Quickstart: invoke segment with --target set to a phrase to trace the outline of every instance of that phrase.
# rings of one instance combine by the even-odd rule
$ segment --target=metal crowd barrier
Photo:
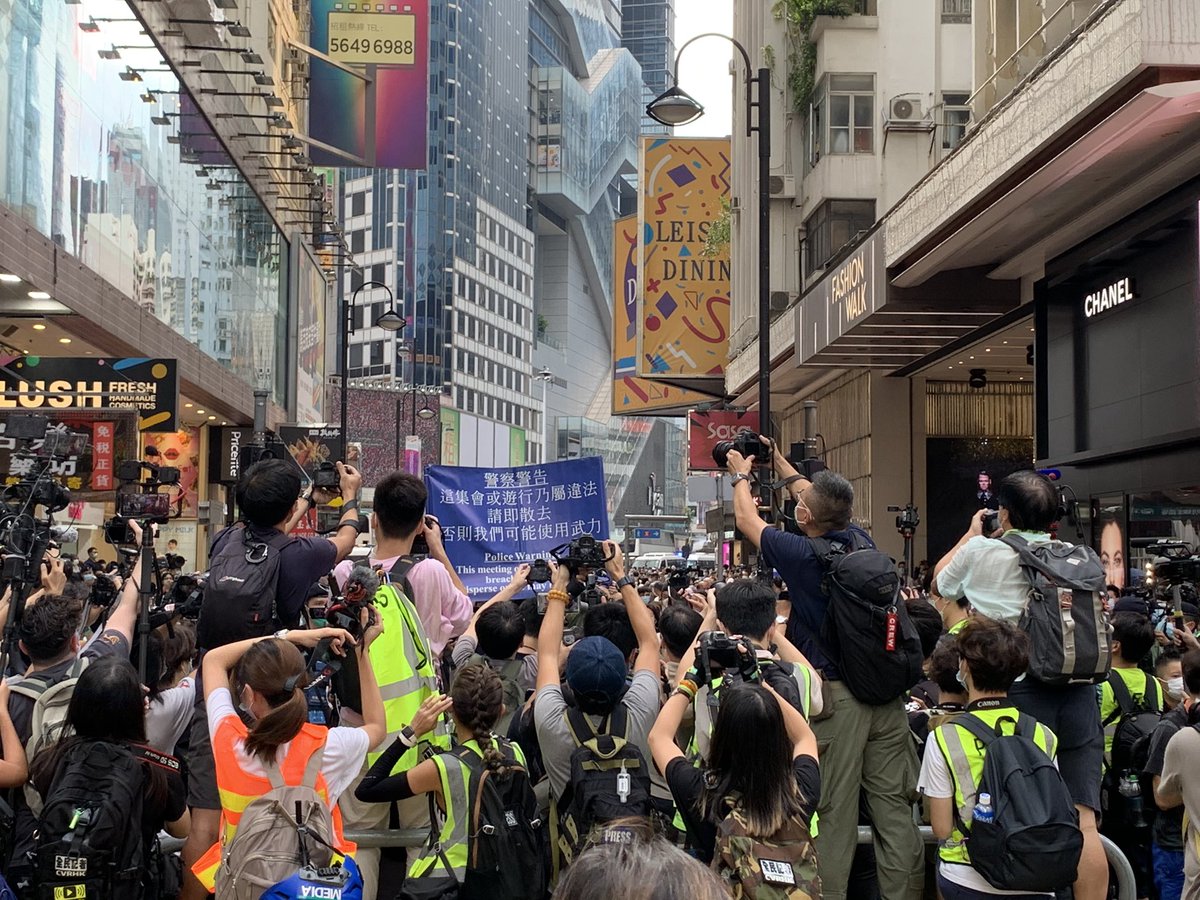
[[[346,838],[363,847],[371,848],[384,847],[418,847],[423,845],[428,836],[427,830],[403,830],[349,831],[345,833]],[[1130,863],[1121,850],[1106,837],[1101,836],[1102,843],[1118,889],[1117,900],[1136,900],[1137,896],[1134,873]],[[869,845],[874,841],[871,827],[859,826],[858,831],[858,845]],[[182,846],[182,839],[164,838],[161,842],[165,852],[174,852]],[[924,842],[930,846],[937,842],[929,826],[920,826],[920,831]]]

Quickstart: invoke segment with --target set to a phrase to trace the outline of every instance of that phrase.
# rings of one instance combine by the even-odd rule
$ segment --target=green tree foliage
[[[788,83],[795,111],[805,117],[808,113],[815,87],[816,47],[808,38],[816,17],[823,15],[845,17],[855,13],[857,4],[854,0],[776,0],[773,9],[775,17],[786,22],[788,38]]]

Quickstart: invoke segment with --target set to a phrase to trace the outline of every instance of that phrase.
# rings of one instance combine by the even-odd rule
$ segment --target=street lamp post
[[[377,281],[366,281],[353,291],[341,321],[341,408],[340,421],[341,437],[344,444],[348,441],[348,429],[347,425],[348,409],[349,365],[349,337],[353,332],[353,312],[360,292],[369,287],[378,287],[386,290],[389,301],[389,308],[375,321],[374,325],[394,334],[402,329],[405,323],[402,315],[395,309],[393,292],[385,283]]]
[[[542,383],[541,411],[542,417],[543,445],[542,462],[549,461],[548,455],[551,441],[548,412],[548,386],[554,375],[547,367],[543,367],[536,376]]]
[[[746,136],[757,133],[758,169],[758,400],[761,432],[774,438],[771,417],[770,384],[770,221],[769,217],[770,177],[770,69],[760,67],[755,75],[746,49],[735,38],[718,33],[707,33],[691,38],[679,50],[675,58],[673,86],[646,106],[646,114],[662,124],[673,127],[694,121],[703,115],[704,107],[678,86],[679,59],[690,44],[703,37],[720,37],[730,42],[738,51],[745,66],[746,78]],[[763,471],[759,479],[761,504],[768,509],[772,508],[772,460],[760,461]],[[751,109],[757,110],[757,122],[752,119]]]

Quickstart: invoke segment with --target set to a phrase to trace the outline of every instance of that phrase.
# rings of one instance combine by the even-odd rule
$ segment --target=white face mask
[[[1184,684],[1182,676],[1168,679],[1166,683],[1168,696],[1173,700],[1178,701],[1182,699],[1184,695]]]

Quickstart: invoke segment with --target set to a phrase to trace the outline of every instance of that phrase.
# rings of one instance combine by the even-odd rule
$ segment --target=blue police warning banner
[[[587,533],[600,540],[610,536],[602,458],[589,458],[510,468],[430,467],[424,475],[429,494],[428,512],[438,517],[442,527],[446,551],[471,595],[490,596],[509,582],[516,564],[549,557],[549,550]]]

